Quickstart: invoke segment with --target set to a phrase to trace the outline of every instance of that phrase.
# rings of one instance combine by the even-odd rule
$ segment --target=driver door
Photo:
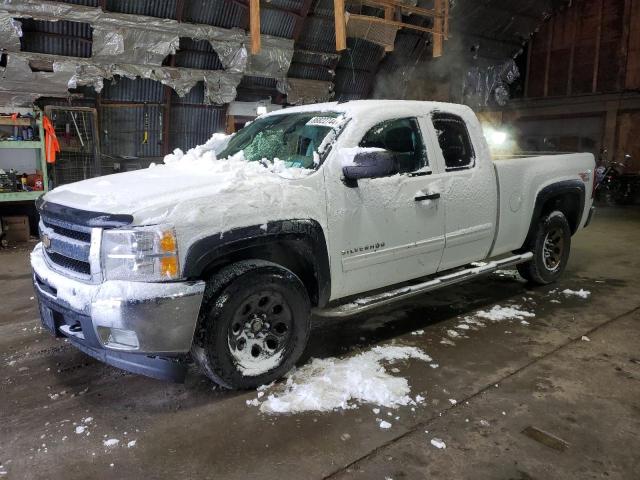
[[[340,274],[334,276],[338,281],[332,285],[333,298],[338,298],[376,289],[437,272],[445,244],[444,219],[444,206],[441,198],[423,199],[428,195],[436,198],[442,189],[440,175],[430,158],[435,158],[432,145],[425,143],[423,120],[416,117],[406,117],[383,121],[368,129],[359,140],[358,147],[381,148],[395,154],[398,173],[386,177],[358,179],[357,186],[348,186],[343,182],[341,156],[339,151],[326,174],[332,271]]]

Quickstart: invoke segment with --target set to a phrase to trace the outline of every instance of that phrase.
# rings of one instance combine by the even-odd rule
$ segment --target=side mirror
[[[343,175],[347,186],[353,187],[357,186],[357,180],[367,178],[378,178],[392,175],[398,172],[395,155],[389,151],[381,150],[375,150],[356,153],[350,165],[343,165]]]

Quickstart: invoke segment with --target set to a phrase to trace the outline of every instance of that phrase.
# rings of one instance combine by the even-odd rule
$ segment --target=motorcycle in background
[[[625,173],[626,166],[631,163],[631,156],[627,154],[622,162],[611,161],[596,168],[595,172],[597,185],[596,186],[596,199],[614,205],[628,205],[633,203],[640,192],[640,173]]]

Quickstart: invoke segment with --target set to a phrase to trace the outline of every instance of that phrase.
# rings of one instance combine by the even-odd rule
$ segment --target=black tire
[[[568,261],[571,244],[571,231],[567,219],[561,211],[553,211],[540,219],[530,243],[524,248],[534,254],[533,258],[529,261],[518,265],[517,268],[521,276],[530,282],[542,285],[553,283],[561,276],[565,269]]]
[[[294,273],[274,263],[260,260],[247,260],[230,265],[219,272],[207,285],[192,349],[192,356],[205,375],[218,384],[229,389],[251,389],[271,382],[283,376],[294,366],[306,347],[310,329],[310,301],[304,285]]]

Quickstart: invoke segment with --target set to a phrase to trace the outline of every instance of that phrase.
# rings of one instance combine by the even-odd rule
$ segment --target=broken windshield
[[[258,118],[233,136],[224,150],[218,154],[218,158],[241,157],[248,161],[259,161],[265,159],[271,161],[279,160],[284,162],[285,166],[295,168],[316,169],[319,165],[323,154],[327,152],[326,144],[337,137],[344,123],[343,116],[335,112],[305,112],[303,113],[279,114]]]

